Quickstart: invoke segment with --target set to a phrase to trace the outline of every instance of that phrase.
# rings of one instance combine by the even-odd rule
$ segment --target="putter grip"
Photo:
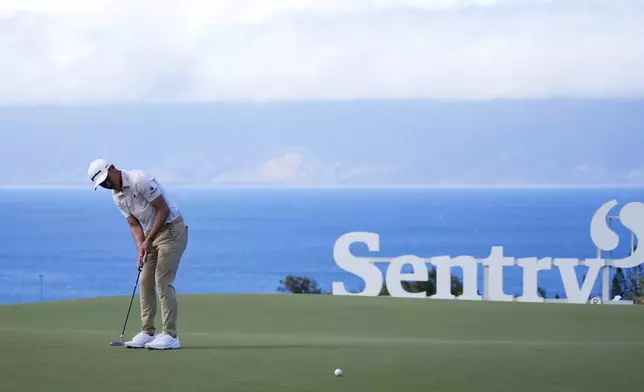
[[[140,267],[138,268],[140,272],[142,270],[144,265],[146,261],[147,255],[147,253],[140,257]]]

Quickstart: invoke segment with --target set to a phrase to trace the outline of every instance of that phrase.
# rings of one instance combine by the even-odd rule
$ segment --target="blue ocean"
[[[276,293],[281,279],[290,274],[313,277],[325,291],[330,291],[333,281],[344,282],[350,290],[361,290],[364,284],[361,279],[339,268],[333,258],[334,243],[343,234],[360,230],[380,234],[380,251],[375,253],[357,243],[351,251],[358,256],[392,257],[411,254],[423,257],[470,255],[479,258],[488,257],[492,246],[503,246],[505,257],[528,257],[595,258],[597,252],[589,233],[590,221],[596,209],[606,202],[615,199],[622,205],[632,201],[644,201],[644,189],[457,189],[385,188],[339,189],[327,188],[253,189],[249,188],[195,189],[166,187],[182,211],[189,228],[189,243],[176,280],[178,293]],[[46,301],[130,294],[136,277],[136,250],[126,222],[112,201],[109,192],[82,189],[13,189],[0,191],[0,303]],[[545,289],[547,297],[566,296],[557,267],[539,273],[539,285]],[[522,271],[520,267],[506,267],[504,271],[504,291],[509,294],[522,294]],[[629,233],[617,223],[615,229],[622,239],[613,256],[627,255],[630,244]],[[593,292],[600,293],[599,278]],[[586,267],[578,267],[580,277]]]

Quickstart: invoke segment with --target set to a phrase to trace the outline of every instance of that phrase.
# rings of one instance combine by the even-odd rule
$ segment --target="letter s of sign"
[[[609,228],[606,220],[611,209],[618,203],[615,199],[606,203],[598,209],[591,221],[591,237],[596,246],[603,251],[607,251],[614,250],[619,244],[619,236]],[[619,214],[620,220],[624,226],[634,233],[638,240],[644,237],[644,203],[636,202],[631,202],[623,207]],[[632,268],[644,262],[644,247],[639,247],[627,258],[610,260],[610,264],[615,267],[624,268]]]
[[[379,251],[379,237],[377,233],[359,232],[345,234],[336,241],[333,252],[335,261],[339,267],[360,277],[365,281],[365,287],[362,292],[353,294],[348,292],[345,287],[343,282],[332,282],[332,295],[349,295],[378,296],[382,288],[383,280],[382,274],[378,267],[373,263],[364,258],[355,257],[350,251],[351,244],[358,242],[365,243],[370,251]]]

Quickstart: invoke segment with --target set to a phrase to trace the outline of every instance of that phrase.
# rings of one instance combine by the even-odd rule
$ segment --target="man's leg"
[[[157,264],[158,252],[155,250],[148,254],[143,268],[141,272],[140,283],[140,300],[142,331],[146,332],[153,336],[156,330],[155,325],[155,319],[157,308],[157,299],[155,291],[155,271]]]
[[[154,245],[158,252],[157,256],[155,273],[156,283],[160,298],[161,304],[163,327],[164,335],[161,335],[154,341],[145,346],[151,349],[172,349],[180,347],[177,330],[177,310],[178,306],[176,297],[176,293],[173,283],[177,273],[181,258],[186,248],[188,239],[187,227],[184,223],[182,218],[165,227],[164,231],[155,240]]]
[[[155,329],[154,323],[155,319],[157,303],[156,295],[154,290],[155,284],[155,269],[157,262],[157,253],[154,251],[148,255],[140,276],[140,297],[141,319],[142,328],[140,332],[129,341],[125,343],[125,347],[142,348],[154,339]]]
[[[167,228],[168,236],[167,241],[159,245],[159,257],[157,263],[157,268],[155,272],[157,285],[161,301],[163,328],[163,332],[177,338],[177,317],[178,305],[176,297],[176,291],[173,284],[178,270],[181,258],[187,246],[187,229],[183,221],[177,221]]]

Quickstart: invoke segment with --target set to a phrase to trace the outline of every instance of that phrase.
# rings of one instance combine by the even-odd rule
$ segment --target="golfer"
[[[104,159],[98,159],[89,164],[88,175],[96,190],[98,186],[112,190],[113,201],[127,220],[138,251],[137,266],[141,269],[140,284],[141,331],[132,340],[125,343],[125,347],[157,349],[162,350],[181,348],[177,330],[177,302],[175,289],[173,284],[181,258],[186,248],[188,239],[188,229],[178,208],[168,197],[164,189],[152,175],[140,170],[120,170]],[[155,283],[158,290],[162,313],[162,331],[158,335],[154,324],[157,307],[157,299],[155,291]]]

